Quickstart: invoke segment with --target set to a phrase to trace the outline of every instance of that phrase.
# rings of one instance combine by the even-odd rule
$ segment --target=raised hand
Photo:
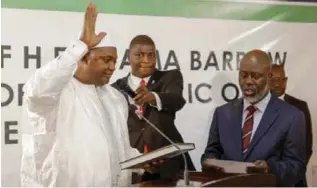
[[[96,6],[92,3],[90,3],[87,7],[85,12],[84,23],[80,39],[81,40],[89,47],[87,48],[91,48],[95,46],[100,43],[100,42],[106,34],[105,32],[100,32],[97,36],[95,32],[95,27],[97,15]]]

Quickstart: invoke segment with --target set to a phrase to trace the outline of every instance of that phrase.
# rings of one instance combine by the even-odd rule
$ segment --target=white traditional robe
[[[21,186],[35,186],[39,187],[48,186],[78,187],[95,186],[129,186],[131,182],[132,171],[128,170],[121,170],[119,162],[135,156],[139,154],[136,149],[130,147],[127,124],[128,112],[128,106],[124,97],[120,92],[108,85],[97,87],[93,85],[85,85],[76,80],[73,76],[77,64],[87,52],[87,46],[82,42],[78,40],[68,47],[64,53],[38,70],[26,83],[24,89],[24,100],[25,114],[22,126],[22,141]]]

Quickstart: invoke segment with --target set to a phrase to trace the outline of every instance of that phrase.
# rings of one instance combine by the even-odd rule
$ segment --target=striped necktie
[[[244,155],[247,152],[249,143],[250,143],[251,139],[253,124],[253,118],[254,114],[257,109],[252,105],[251,105],[247,108],[248,112],[248,113],[244,122],[244,125],[242,131],[242,149]]]

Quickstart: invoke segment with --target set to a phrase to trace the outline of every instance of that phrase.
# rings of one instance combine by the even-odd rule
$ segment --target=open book
[[[247,173],[247,167],[251,167],[256,166],[252,163],[248,162],[243,162],[224,160],[210,159],[206,159],[204,162],[204,167],[208,169],[208,166],[210,166],[210,168],[215,167],[222,168],[224,172],[229,173]]]
[[[180,149],[179,151],[175,146],[171,145],[166,146],[161,148],[142,155],[129,159],[120,163],[121,169],[132,169],[143,168],[145,164],[149,163],[152,161],[163,159],[163,160],[177,156],[181,154],[189,151],[195,149],[195,145],[192,143],[176,143],[176,144]]]

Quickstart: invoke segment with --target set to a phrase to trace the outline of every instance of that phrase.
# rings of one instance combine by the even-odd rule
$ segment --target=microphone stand
[[[188,166],[187,161],[185,155],[177,145],[167,136],[161,131],[153,124],[146,118],[143,116],[142,112],[139,111],[137,106],[135,104],[131,103],[130,103],[135,109],[135,114],[141,119],[142,119],[153,128],[162,136],[168,141],[175,147],[180,151],[184,161],[184,175],[183,173],[184,178],[185,186],[189,186],[189,179]],[[128,96],[132,98],[136,96],[135,92],[122,80],[117,83],[119,88],[122,92],[127,94]]]
[[[136,108],[135,112],[137,116],[141,119],[142,119],[158,132],[175,147],[180,151],[184,161],[184,175],[183,173],[184,178],[185,186],[189,186],[189,179],[188,166],[186,158],[184,152],[182,152],[180,148],[167,136],[161,131],[153,124],[146,118],[143,116],[142,112],[141,112],[137,109]],[[133,105],[134,107],[136,106],[134,105]]]

